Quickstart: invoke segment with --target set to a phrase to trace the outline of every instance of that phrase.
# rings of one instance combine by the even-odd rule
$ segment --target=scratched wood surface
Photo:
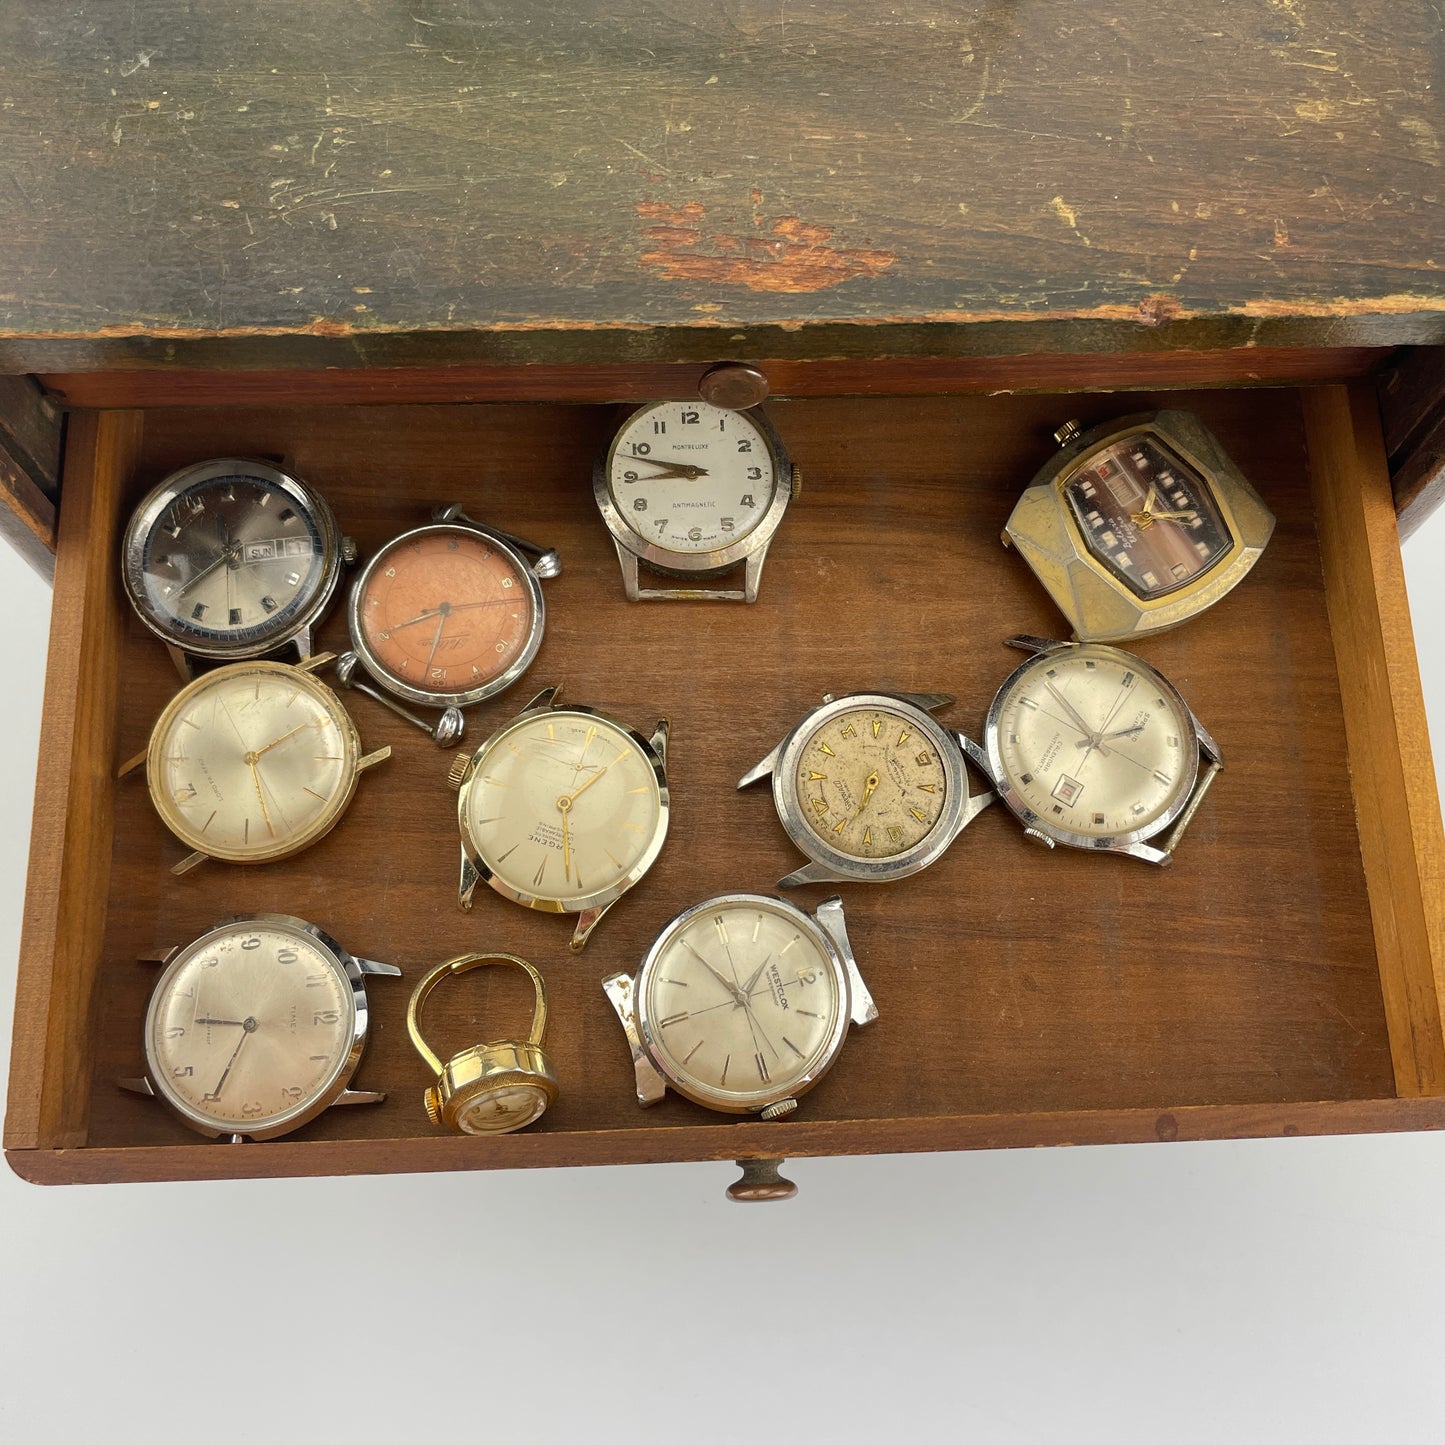
[[[553,995],[552,1052],[563,1096],[539,1127],[564,1159],[602,1159],[615,1133],[619,1158],[712,1157],[762,1138],[674,1098],[646,1113],[635,1106],[625,1042],[597,984],[608,971],[635,964],[660,926],[679,909],[721,890],[766,890],[797,862],[764,791],[736,794],[732,784],[823,691],[878,685],[955,692],[950,724],[977,730],[994,689],[1016,660],[1000,643],[1009,632],[1059,633],[1060,621],[1027,571],[996,539],[1018,490],[1049,452],[1059,403],[1042,399],[891,399],[779,403],[773,414],[804,470],[805,490],[777,536],[757,607],[629,606],[589,492],[590,460],[613,420],[608,408],[560,406],[193,410],[148,414],[133,496],[174,466],[222,450],[284,452],[323,489],[366,555],[436,502],[460,497],[478,514],[559,548],[565,572],[547,588],[550,627],[537,664],[512,693],[483,707],[473,727],[479,737],[548,681],[639,724],[673,717],[673,832],[654,871],[610,914],[580,958],[567,953],[565,923],[483,895],[469,916],[455,907],[455,810],[443,753],[361,697],[353,710],[367,744],[392,743],[394,759],[365,778],[351,812],[331,837],[291,862],[247,870],[208,865],[184,880],[165,872],[181,851],[157,820],[137,779],[114,785],[114,834],[92,1048],[88,1146],[209,1148],[155,1104],[117,1091],[113,1079],[139,1071],[140,1025],[155,969],[132,960],[236,912],[276,910],[312,917],[357,951],[400,963],[414,980],[429,963],[483,945],[519,952],[541,967]],[[847,890],[851,933],[882,1018],[852,1036],[836,1069],[802,1105],[812,1150],[865,1147],[844,1126],[894,1118],[912,1147],[960,1147],[989,1131],[981,1120],[1066,1111],[1038,1139],[1090,1133],[1085,1111],[1146,1110],[1110,1117],[1125,1137],[1167,1129],[1157,1112],[1227,1104],[1276,1129],[1330,1127],[1309,1102],[1387,1100],[1395,1094],[1296,393],[1206,393],[1188,395],[1278,512],[1278,532],[1249,582],[1203,619],[1147,644],[1147,657],[1173,678],[1223,747],[1228,764],[1170,869],[1030,846],[1002,809],[987,811],[936,867],[894,888]],[[400,1142],[429,1136],[419,1097],[428,1077],[404,1035],[406,980],[373,980],[374,1035],[357,1084],[389,1091],[383,1106],[331,1111],[302,1140],[377,1142],[374,1167],[408,1168]],[[520,978],[473,976],[432,997],[433,1043],[444,1053],[523,1025],[528,1006]],[[138,752],[174,681],[159,647],[127,613],[115,758]],[[416,1168],[506,1163],[506,1141],[418,1155]],[[1075,400],[1086,421],[1152,403],[1130,396]],[[132,1169],[176,1172],[175,1152]],[[1004,1142],[1029,1136],[1004,1122],[993,1132]]]
[[[0,49],[6,60],[0,119],[0,370],[69,371],[116,365],[290,367],[480,361],[687,361],[720,356],[925,355],[1421,342],[1445,338],[1440,219],[1441,25],[1432,0],[1227,0],[1201,7],[1126,0],[1102,10],[1051,0],[882,7],[859,0],[619,0],[520,5],[511,0],[313,0],[282,5],[153,0],[106,6],[2,7]]]

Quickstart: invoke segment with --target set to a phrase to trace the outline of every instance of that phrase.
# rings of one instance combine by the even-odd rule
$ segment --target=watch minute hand
[[[649,456],[634,453],[625,455],[624,460],[629,461],[643,462],[688,479],[694,479],[708,476],[709,472],[705,469],[692,464],[667,461]]]

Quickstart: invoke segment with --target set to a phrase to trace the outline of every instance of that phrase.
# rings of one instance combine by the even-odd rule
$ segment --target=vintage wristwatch
[[[357,730],[338,696],[313,674],[335,658],[324,652],[295,665],[264,660],[232,664],[202,674],[178,692],[155,722],[147,749],[121,766],[120,777],[144,764],[150,797],[163,822],[192,852],[171,869],[182,875],[208,858],[237,863],[265,863],[292,856],[319,840],[337,823],[351,801],[361,773],[391,756],[389,745],[364,755]]]
[[[666,768],[669,722],[660,718],[649,737],[593,708],[557,705],[558,686],[540,692],[525,709],[469,754],[461,751],[454,758],[447,780],[457,790],[461,856],[458,905],[469,911],[479,882],[526,908],[578,915],[570,947],[579,951],[607,910],[648,871],[660,852],[667,833],[669,804]]]
[[[166,645],[183,679],[194,675],[196,661],[229,662],[259,657],[294,644],[299,658],[311,655],[312,635],[336,591],[343,565],[355,561],[355,543],[341,535],[325,499],[301,480],[269,462],[225,456],[192,465],[166,476],[140,503],[126,527],[121,569],[126,593],[139,617]]]
[[[1008,644],[1033,654],[1006,679],[988,710],[982,747],[966,738],[963,743],[971,759],[991,778],[1003,802],[1023,823],[1028,836],[1041,843],[1123,854],[1165,866],[1224,762],[1219,748],[1166,678],[1136,656],[1110,646],[1018,636]]]
[[[604,980],[603,989],[618,1015],[631,1047],[639,1105],[656,1104],[668,1088],[709,1109],[779,1118],[796,1110],[799,1098],[816,1085],[838,1057],[850,1023],[863,1026],[878,1018],[877,1009],[854,960],[840,898],[829,898],[811,915],[783,900],[763,895],[727,894],[687,908],[664,927],[634,976],[618,972]]]
[[[543,638],[545,609],[540,580],[558,576],[562,567],[555,551],[476,521],[455,504],[437,509],[430,524],[412,529],[390,541],[367,563],[351,587],[347,618],[352,650],[338,660],[338,677],[344,686],[356,687],[430,734],[441,746],[456,742],[464,730],[461,710],[498,694],[516,682],[535,659]],[[434,724],[420,717],[394,699],[442,710],[442,719]],[[390,696],[379,693],[354,678],[357,662]]]
[[[164,970],[153,989],[144,1026],[145,1077],[118,1081],[129,1090],[158,1098],[197,1132],[235,1142],[272,1139],[303,1126],[332,1105],[381,1102],[385,1094],[347,1088],[362,1058],[369,1028],[365,975],[400,976],[396,966],[355,957],[315,924],[285,914],[261,914],[224,919],[193,941],[163,955]]]
[[[1274,517],[1201,420],[1190,412],[1167,410],[1116,419],[1086,431],[1069,421],[1054,434],[1062,450],[1040,470],[1013,510],[1003,534],[1034,571],[1082,641],[1124,641],[1180,625],[1219,601],[1248,574],[1273,533]]]
[[[768,546],[791,499],[801,491],[801,477],[771,423],[760,409],[734,410],[697,400],[654,403],[632,413],[594,464],[594,497],[615,544],[628,600],[694,599],[755,601]],[[722,576],[742,564],[742,588],[717,586]],[[666,586],[643,586],[639,569],[643,565],[665,578]]]
[[[791,840],[813,861],[778,881],[781,888],[828,882],[888,882],[914,874],[936,861],[966,826],[995,798],[990,790],[971,796],[961,736],[947,729],[931,715],[955,701],[947,694],[861,692],[832,697],[805,715],[779,744],[737,783],[740,790],[771,775],[775,808]]]

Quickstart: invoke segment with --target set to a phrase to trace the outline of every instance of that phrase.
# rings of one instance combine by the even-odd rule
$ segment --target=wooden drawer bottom
[[[1379,434],[1368,397],[1336,388],[1159,396],[833,399],[777,403],[772,414],[804,472],[805,488],[773,543],[759,605],[629,605],[590,494],[591,459],[616,419],[610,408],[551,405],[322,407],[90,413],[72,417],[6,1140],[10,1164],[26,1178],[55,1181],[369,1172],[916,1150],[1022,1144],[1437,1127],[1445,1122],[1445,1045],[1435,972],[1442,959],[1440,827]],[[682,907],[724,890],[767,890],[797,863],[763,790],[737,795],[734,783],[822,693],[878,686],[954,693],[948,724],[976,734],[995,688],[1017,659],[1000,645],[1014,631],[1060,636],[1062,622],[998,530],[1066,415],[1089,421],[1167,403],[1199,411],[1278,515],[1272,546],[1245,585],[1207,616],[1138,649],[1173,680],[1223,748],[1227,765],[1169,869],[1030,845],[1002,808],[989,809],[930,871],[894,887],[844,889],[852,940],[881,1012],[789,1122],[735,1122],[673,1098],[649,1112],[636,1107],[627,1050],[598,981],[638,961],[661,925]],[[568,925],[485,894],[469,916],[457,910],[455,809],[443,752],[361,696],[351,706],[366,744],[394,746],[333,835],[293,861],[252,869],[209,864],[180,880],[166,870],[182,851],[152,812],[142,780],[113,781],[117,761],[140,750],[175,681],[166,656],[125,605],[116,576],[119,528],[140,493],[177,465],[226,452],[291,456],[367,555],[440,502],[462,500],[474,515],[558,548],[565,571],[547,587],[548,637],[527,679],[469,721],[474,744],[547,683],[641,725],[672,717],[673,825],[660,862],[576,957],[567,952]],[[288,1140],[235,1147],[212,1144],[113,1081],[141,1071],[141,1019],[156,969],[136,961],[236,912],[285,911],[315,920],[353,950],[402,965],[406,980],[372,980],[373,1034],[356,1085],[388,1092],[384,1105],[331,1111]],[[437,1136],[420,1107],[428,1077],[403,1028],[409,986],[430,963],[481,946],[523,953],[545,974],[554,1001],[548,1043],[563,1095],[535,1131],[491,1140]],[[443,1053],[520,1026],[528,1012],[524,979],[490,969],[432,1001],[432,1032]],[[321,633],[328,648],[345,643],[339,613]]]

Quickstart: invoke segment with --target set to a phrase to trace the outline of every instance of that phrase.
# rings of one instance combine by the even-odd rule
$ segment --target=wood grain
[[[311,917],[356,950],[401,964],[409,975],[467,948],[498,947],[530,957],[546,975],[555,1010],[548,1040],[563,1096],[515,1158],[734,1157],[759,1125],[735,1125],[674,1099],[645,1113],[634,1104],[626,1047],[598,986],[605,973],[635,964],[663,922],[683,907],[722,890],[765,890],[797,863],[764,792],[734,793],[733,783],[823,691],[880,685],[956,693],[950,723],[975,730],[1013,658],[1000,641],[1015,630],[1056,635],[1061,625],[1039,587],[996,537],[1017,493],[1050,451],[1064,404],[1039,397],[786,401],[772,411],[808,481],[775,542],[758,606],[629,606],[590,495],[590,461],[617,418],[610,408],[530,405],[182,410],[149,413],[130,500],[173,467],[222,451],[283,453],[326,494],[365,555],[444,500],[560,549],[565,571],[547,587],[550,631],[525,682],[479,710],[473,735],[489,732],[546,682],[641,725],[672,716],[674,828],[657,866],[605,921],[584,955],[568,955],[565,923],[484,895],[470,916],[455,908],[455,802],[443,783],[448,757],[361,697],[353,707],[366,744],[392,743],[394,759],[365,778],[348,818],[315,849],[279,865],[168,876],[179,849],[154,816],[139,780],[112,786],[115,848],[94,876],[107,895],[84,1149],[57,1158],[57,1172],[267,1170],[270,1151],[326,1142],[347,1146],[313,1167],[462,1167],[483,1157],[432,1139],[419,1102],[428,1076],[404,1036],[407,980],[373,980],[375,1033],[357,1085],[388,1091],[382,1106],[331,1111],[292,1144],[257,1146],[232,1165],[153,1103],[119,1092],[113,1080],[139,1071],[141,1019],[155,968],[132,962],[236,912],[275,910]],[[1003,810],[989,810],[933,869],[892,889],[848,891],[850,931],[883,1017],[851,1038],[840,1064],[804,1102],[794,1148],[964,1147],[970,1137],[1027,1140],[1039,1115],[1039,1139],[1095,1114],[1129,1138],[1147,1119],[1199,1107],[1222,1128],[1280,1129],[1307,1105],[1389,1099],[1396,1087],[1348,775],[1350,766],[1298,406],[1292,393],[1210,392],[1169,398],[1200,411],[1279,515],[1275,540],[1247,583],[1208,615],[1147,645],[1222,745],[1228,764],[1171,869],[1030,846]],[[175,681],[163,653],[127,613],[121,626],[122,693],[107,762],[137,752]],[[439,1050],[476,1043],[528,1007],[522,984],[503,974],[434,1000]],[[1160,401],[1138,394],[1067,401],[1086,423]],[[31,1048],[21,1075],[31,1091],[44,1055]],[[1344,1109],[1339,1127],[1381,1118]],[[345,637],[334,617],[322,641]]]
[[[1414,348],[1401,354],[1379,379],[1381,421],[1402,541],[1408,538],[1441,501],[1445,499],[1445,347]]]
[[[1304,405],[1332,635],[1341,679],[1352,785],[1370,899],[1397,1091],[1402,1095],[1445,1094],[1445,844],[1376,397],[1369,387],[1326,387],[1305,392]]]
[[[707,365],[629,364],[590,367],[564,364],[543,366],[478,365],[277,372],[233,370],[209,372],[145,369],[43,375],[39,380],[57,401],[76,407],[274,406],[291,404],[303,395],[311,405],[390,403],[468,403],[505,401],[592,402],[641,402],[693,395]],[[775,396],[904,395],[1102,391],[1141,387],[1284,384],[1348,379],[1369,373],[1394,353],[1388,348],[1361,347],[1319,350],[1270,348],[1150,353],[1146,355],[1021,356],[797,361],[777,359],[760,363]]]
[[[6,1148],[65,1147],[85,1142],[94,1053],[94,1006],[104,937],[114,789],[112,758],[120,719],[119,676],[123,630],[117,569],[121,498],[136,464],[142,428],[138,412],[77,415],[72,424],[67,462],[67,501],[60,533],[24,918],[22,930],[5,1139]]]
[[[722,357],[1140,351],[1228,346],[1409,344],[1445,339],[1438,205],[1440,26],[1432,0],[1313,0],[1308,4],[1226,0],[1194,13],[1125,0],[1099,13],[1058,1],[881,7],[858,0],[815,0],[801,12],[763,0],[735,0],[703,12],[681,0],[552,3],[312,0],[283,9],[152,0],[101,8],[67,0],[37,24],[22,5],[0,14],[0,42],[11,63],[0,127],[8,174],[0,193],[0,371],[63,371],[127,364],[277,368],[431,363],[697,361]]]

